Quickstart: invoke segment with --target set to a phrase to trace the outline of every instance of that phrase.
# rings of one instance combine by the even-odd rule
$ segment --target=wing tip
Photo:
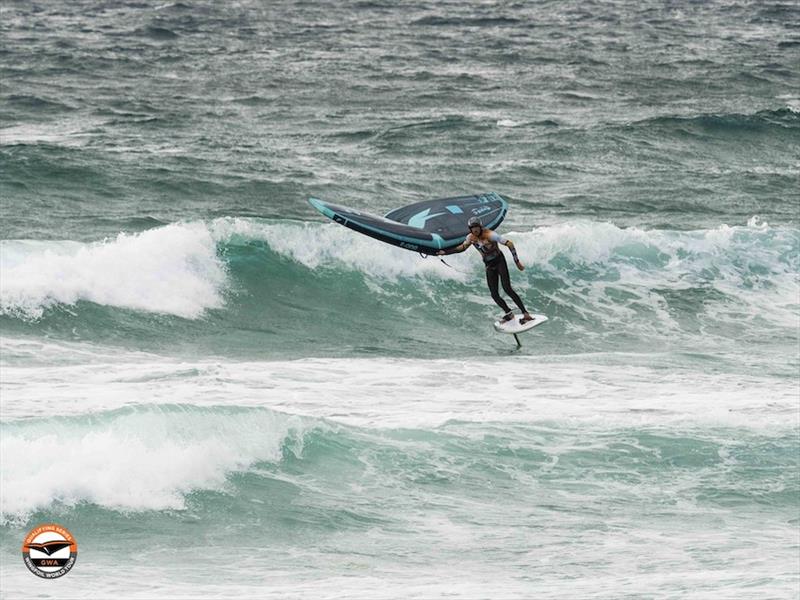
[[[325,202],[317,198],[313,197],[309,197],[308,202],[319,212],[325,216],[329,218],[333,219],[334,215],[333,211],[330,210]]]

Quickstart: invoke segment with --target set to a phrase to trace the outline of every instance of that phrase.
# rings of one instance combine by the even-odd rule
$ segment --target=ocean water
[[[4,2],[0,9],[0,586],[3,598],[307,597],[312,598],[798,598],[800,588],[800,7],[788,1],[438,2],[178,2]],[[499,231],[514,241],[526,268],[511,275],[530,308],[551,318],[515,344],[490,326],[498,311],[488,294],[479,257],[472,250],[443,262],[382,244],[325,220],[306,203],[310,195],[377,213],[423,199],[493,190],[507,197],[512,208]],[[24,567],[19,546],[32,526],[56,521],[74,533],[80,552],[74,570],[54,582],[37,579]]]

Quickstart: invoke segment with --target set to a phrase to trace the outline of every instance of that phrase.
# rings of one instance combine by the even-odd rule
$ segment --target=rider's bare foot
[[[533,318],[530,314],[526,312],[522,318],[520,320],[520,324],[524,324],[529,321],[533,320]]]
[[[508,312],[502,317],[500,321],[502,322],[506,322],[511,321],[514,317],[514,316],[513,312]]]

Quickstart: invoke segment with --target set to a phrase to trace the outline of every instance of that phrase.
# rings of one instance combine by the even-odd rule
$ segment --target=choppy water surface
[[[800,187],[800,10],[793,2],[719,2],[321,3],[6,2],[0,9],[0,392],[0,570],[4,597],[268,596],[281,597],[796,597],[800,590],[800,382],[800,238],[797,191]],[[448,258],[449,266],[358,235],[323,219],[305,201],[312,195],[377,213],[421,199],[490,190],[506,195],[512,207],[500,232],[514,240],[527,269],[511,276],[528,304],[551,320],[524,337],[522,350],[490,328],[495,313],[475,252]],[[24,533],[39,522],[59,522],[76,534],[81,554],[74,570],[56,582],[42,582],[27,572],[18,554]]]

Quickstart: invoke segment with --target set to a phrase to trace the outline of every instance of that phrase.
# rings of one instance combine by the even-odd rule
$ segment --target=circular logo
[[[61,577],[70,571],[74,565],[77,558],[77,544],[71,533],[65,528],[56,524],[43,524],[34,528],[28,533],[22,546],[23,560],[30,571],[40,577],[49,579]]]

